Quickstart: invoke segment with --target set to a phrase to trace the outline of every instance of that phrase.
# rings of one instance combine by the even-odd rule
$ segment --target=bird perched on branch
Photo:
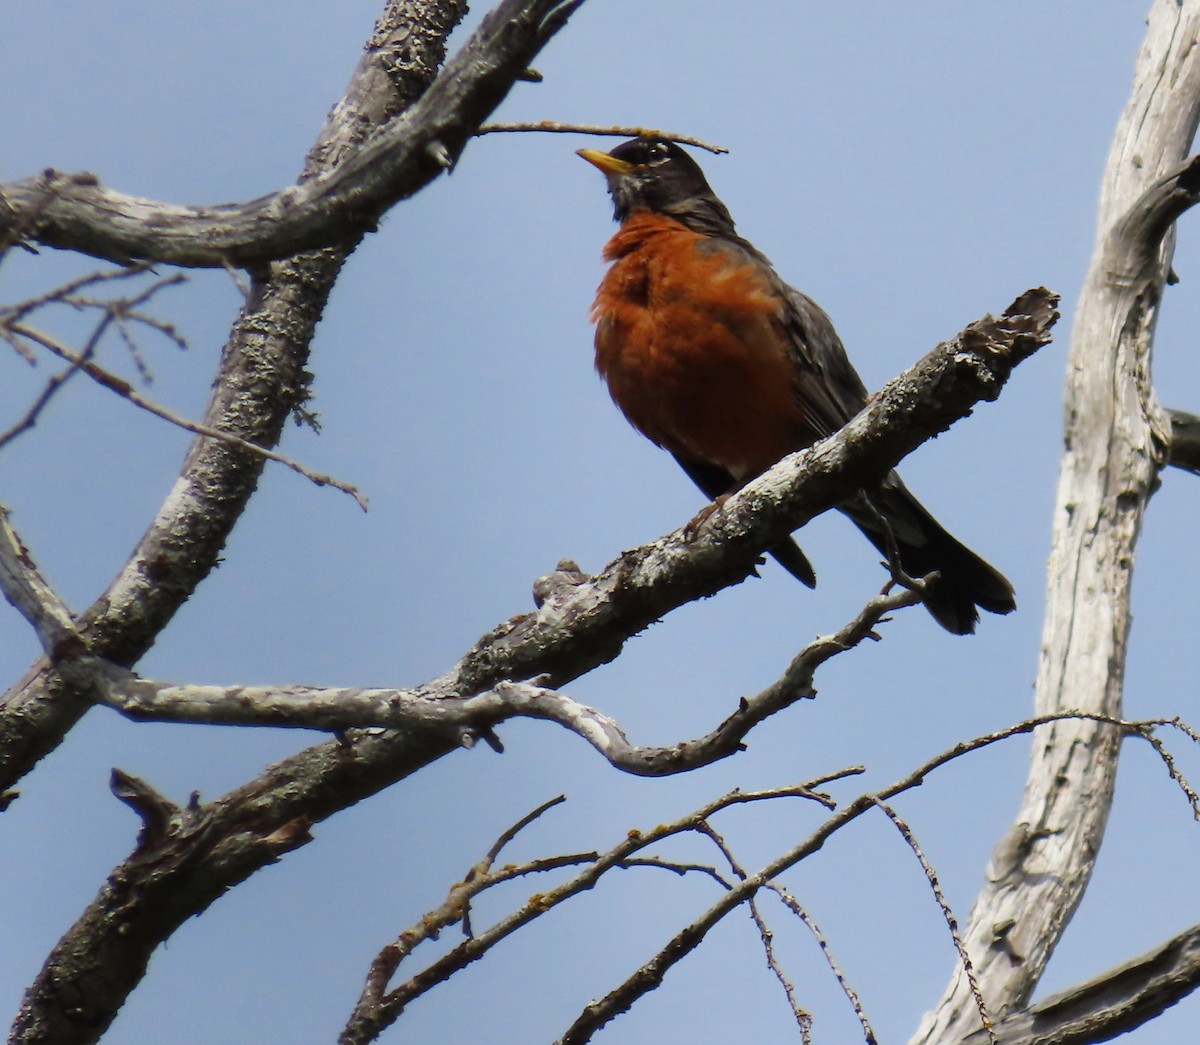
[[[785,283],[758,249],[737,234],[729,211],[713,192],[696,162],[677,144],[659,137],[638,137],[607,152],[584,148],[578,154],[605,173],[620,227],[603,251],[611,266],[601,283],[594,306],[596,365],[614,401],[634,428],[670,453],[706,495],[719,501],[789,454],[835,432],[860,411],[869,397],[826,313],[808,297]],[[940,575],[927,586],[924,603],[941,626],[958,635],[974,632],[979,608],[1002,615],[1016,608],[1012,586],[999,572],[949,534],[909,492],[894,470],[877,486],[838,506],[882,553],[894,547],[902,570],[911,576]],[[769,551],[788,571],[809,587],[816,583],[813,567],[791,537]]]

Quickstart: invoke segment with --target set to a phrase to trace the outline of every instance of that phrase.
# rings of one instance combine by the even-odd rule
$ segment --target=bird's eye
[[[670,152],[668,148],[665,144],[658,143],[650,147],[647,154],[648,165],[653,166],[657,166],[666,162],[670,157]]]

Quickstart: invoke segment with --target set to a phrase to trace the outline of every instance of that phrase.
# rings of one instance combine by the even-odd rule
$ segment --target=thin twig
[[[715,154],[727,154],[729,149],[694,137],[656,129],[637,126],[610,126],[569,123],[548,120],[535,122],[499,122],[486,124],[480,127],[476,134],[533,132],[550,133],[568,133],[629,138],[645,136],[652,136],[703,149]]]
[[[884,813],[897,829],[915,855],[925,874],[937,903],[944,917],[979,1014],[981,1023],[987,1034],[990,1045],[1000,1045],[993,1029],[993,1021],[988,1011],[970,956],[962,939],[957,919],[953,913],[941,887],[937,874],[924,853],[910,827],[893,808],[877,796],[872,796],[872,803]]]
[[[1177,717],[1169,719],[1154,720],[1152,724],[1170,725],[1182,732],[1194,742],[1200,745],[1200,731],[1198,731]]]
[[[233,283],[235,288],[241,296],[245,305],[249,305],[252,298],[252,289],[250,284],[244,277],[241,271],[225,257],[222,266]]]
[[[189,347],[186,339],[179,331],[175,325],[138,309],[128,308],[122,308],[118,317],[118,321],[124,324],[133,323],[153,329],[161,335],[172,342],[182,351],[186,351]]]
[[[18,321],[48,305],[63,302],[85,289],[101,284],[132,278],[143,273],[150,267],[148,263],[137,263],[126,266],[93,271],[51,289],[39,295],[25,299],[13,305],[0,307],[0,325],[7,325]]]
[[[566,801],[566,795],[561,794],[541,804],[502,833],[487,853],[483,861],[489,869],[506,845],[513,840],[517,834],[551,809]]]
[[[149,382],[152,376],[129,326],[134,323],[152,328],[184,350],[186,343],[174,326],[138,309],[162,290],[186,281],[182,273],[153,281],[131,297],[91,297],[80,292],[99,285],[133,277],[143,273],[148,266],[138,265],[118,269],[94,271],[13,305],[0,308],[0,335],[31,365],[37,365],[37,355],[22,343],[15,328],[33,312],[54,305],[64,305],[80,311],[99,311],[101,315],[84,348],[64,369],[51,376],[21,418],[0,434],[0,449],[34,427],[54,397],[82,367],[82,362],[94,358],[100,342],[110,328],[115,326],[144,379]]]
[[[84,346],[83,350],[75,355],[68,363],[68,367],[51,377],[41,394],[37,397],[21,419],[0,435],[0,449],[22,434],[35,426],[41,414],[56,394],[75,373],[86,370],[107,330],[113,322],[112,313],[105,313],[100,318]],[[20,324],[7,324],[4,328],[6,335],[11,335],[15,338],[19,331]]]
[[[524,829],[554,807],[566,801],[566,795],[560,794],[537,807],[501,833],[482,859],[468,871],[463,883],[487,878],[498,856],[505,846],[510,842]],[[463,934],[469,938],[473,935],[470,919],[470,905],[471,895],[467,895],[462,902],[462,913],[461,917]],[[481,885],[479,892],[487,888],[492,883]],[[550,867],[540,866],[532,870],[546,870]],[[517,876],[515,868],[513,876]]]
[[[884,538],[886,549],[886,558],[881,564],[888,570],[896,584],[902,588],[914,592],[923,598],[927,594],[929,585],[939,574],[935,573],[919,578],[911,576],[904,568],[901,561],[899,544],[890,521],[868,495],[863,495],[857,502],[871,513]]]
[[[444,904],[426,914],[380,951],[370,967],[363,992],[343,1031],[342,1041],[367,1040],[365,1027],[377,1033],[396,1020],[408,1004],[480,957],[507,936],[574,896],[593,887],[608,870],[649,867],[681,874],[696,871],[713,878],[727,891],[733,887],[711,867],[695,864],[684,864],[636,855],[666,838],[696,830],[715,813],[737,805],[788,797],[814,798],[820,786],[851,771],[842,770],[802,785],[752,792],[732,791],[677,820],[646,831],[630,830],[615,847],[595,857],[573,877],[551,889],[531,895],[524,904],[487,929],[471,935],[419,973],[388,991],[387,986],[398,968],[420,943],[437,937],[443,929],[459,921],[469,903],[490,886],[545,868],[551,860],[562,867],[561,857],[481,872],[482,861],[452,888]],[[543,812],[557,801],[541,806]],[[532,814],[519,823],[530,822]]]
[[[732,887],[731,883],[712,865],[667,860],[659,857],[649,856],[628,859],[619,863],[616,869],[655,868],[665,870],[682,877],[688,874],[699,874],[710,878],[725,890]]]
[[[0,434],[0,449],[34,427],[48,405],[69,379],[79,372],[79,365],[70,364],[50,377],[39,394],[30,405],[23,416]],[[5,338],[15,345],[20,343],[12,339]]]
[[[173,342],[181,350],[187,350],[186,342],[173,325],[140,311],[139,307],[164,288],[185,282],[186,278],[181,272],[154,282],[133,298],[102,300],[84,298],[78,299],[81,307],[100,308],[113,316],[119,335],[126,346],[144,382],[148,384],[152,382],[153,376],[131,329],[131,323],[149,327]]]
[[[1200,797],[1179,769],[1174,758],[1160,739],[1152,731],[1153,726],[1150,726],[1136,731],[1153,749],[1163,762],[1170,776],[1184,793],[1191,806],[1194,819],[1200,821]],[[1178,720],[1173,720],[1162,724],[1167,724],[1176,726],[1196,740],[1195,732]]]
[[[811,1030],[813,1019],[812,1014],[802,1007],[797,1000],[794,987],[779,962],[774,945],[774,934],[763,917],[756,897],[751,897],[748,906],[751,917],[758,929],[768,967],[781,985],[794,1018],[799,1028],[803,1045],[811,1045]],[[744,881],[747,875],[724,838],[709,822],[705,821],[696,829],[711,839],[725,858],[736,877]]]
[[[934,771],[967,754],[1058,721],[1069,719],[1081,719],[1109,724],[1131,735],[1142,735],[1138,730],[1139,724],[1096,713],[1060,712],[1031,718],[1012,726],[959,743],[935,756],[904,777],[880,791],[859,796],[821,824],[809,837],[780,855],[730,890],[699,917],[676,933],[660,950],[603,998],[588,1004],[560,1040],[560,1045],[577,1045],[591,1040],[594,1033],[659,985],[670,969],[699,946],[709,931],[729,913],[786,870],[821,849],[832,835],[878,805],[923,784]]]
[[[22,344],[2,325],[0,325],[0,335],[14,350],[23,360],[31,366],[36,366],[38,361],[38,356],[32,350]]]
[[[769,881],[764,886],[776,894],[781,901],[807,928],[814,938],[822,952],[824,958],[852,1007],[863,1031],[865,1045],[877,1045],[877,1038],[857,992],[850,983],[837,960],[827,939],[815,921],[809,913],[787,889],[777,882]]]
[[[143,396],[126,381],[84,358],[47,333],[22,323],[10,324],[12,332],[40,345],[60,358],[75,364],[97,383],[126,399],[134,405],[174,425],[192,433],[221,441],[286,466],[319,486],[329,486],[351,495],[365,512],[368,507],[367,499],[356,487],[327,475],[313,471],[288,457],[243,439],[239,436],[185,419]]]

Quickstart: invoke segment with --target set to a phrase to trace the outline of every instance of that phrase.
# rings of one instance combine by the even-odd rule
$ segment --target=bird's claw
[[[694,540],[698,535],[701,528],[711,516],[722,508],[729,495],[725,494],[719,496],[710,503],[704,506],[683,528],[684,539],[689,542]]]

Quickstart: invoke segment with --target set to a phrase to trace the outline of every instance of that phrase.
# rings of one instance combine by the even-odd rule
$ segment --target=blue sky
[[[1017,587],[1020,611],[958,640],[912,609],[887,626],[884,641],[831,664],[818,677],[819,696],[760,727],[744,755],[681,780],[641,781],[615,773],[578,739],[544,723],[503,728],[507,752],[466,751],[315,829],[316,841],[253,879],[176,933],[114,1025],[108,1042],[326,1042],[335,1036],[376,950],[433,905],[511,822],[560,791],[571,799],[521,837],[514,857],[610,846],[630,828],[674,818],[728,788],[783,785],[861,761],[870,785],[884,785],[956,741],[1015,722],[1031,712],[1060,430],[1065,342],[1091,246],[1100,173],[1144,30],[1147,4],[1074,0],[920,4],[590,0],[536,63],[546,82],[517,87],[498,117],[654,125],[698,135],[732,150],[700,161],[744,233],[831,313],[867,385],[875,389],[963,325],[1039,283],[1064,293],[1058,341],[1018,371],[1003,396],[904,462],[904,478],[948,527],[1005,571]],[[176,681],[404,686],[442,672],[493,624],[528,608],[531,581],[568,556],[590,569],[685,522],[700,507],[697,493],[671,460],[628,429],[593,372],[587,315],[612,222],[602,178],[572,154],[586,139],[499,134],[472,142],[457,170],[393,212],[351,259],[318,332],[312,364],[322,435],[289,428],[282,450],[365,490],[372,510],[272,467],[216,570],[139,668]],[[350,74],[379,5],[365,0],[189,4],[10,0],[5,9],[0,178],[86,168],[120,191],[182,203],[240,201],[287,185]],[[0,1001],[11,1014],[44,955],[133,843],[138,823],[106,790],[112,765],[144,777],[171,798],[214,797],[316,738],[297,733],[131,724],[98,710],[30,778],[2,822],[9,870],[0,897]],[[673,614],[568,692],[616,716],[636,742],[663,743],[707,732],[743,695],[771,682],[805,641],[846,621],[883,581],[874,550],[838,515],[803,532],[821,583],[810,593],[779,570]],[[0,455],[0,497],[44,570],[74,608],[84,608],[114,575],[172,483],[189,437],[76,380],[38,427]],[[628,871],[415,1005],[385,1040],[546,1042],[715,898],[710,883]],[[855,825],[785,880],[817,917],[885,1043],[904,1040],[950,976],[954,953],[918,865],[883,817]],[[1131,746],[1094,884],[1049,969],[1042,994],[1091,976],[1194,923],[1200,838],[1185,802],[1147,751]],[[1137,565],[1128,714],[1196,719],[1200,650],[1191,639],[1196,481],[1168,473],[1149,513]],[[793,1023],[748,919],[734,916],[658,992],[603,1033],[613,1043],[793,1041]],[[899,803],[964,920],[992,846],[1019,803],[1027,742],[1018,739],[942,771]],[[155,399],[197,417],[239,297],[226,274],[198,273],[158,305],[189,337],[187,353],[147,338]],[[1155,380],[1166,404],[1196,409],[1194,251],[1187,218],[1159,333]],[[824,1042],[855,1041],[856,1022],[803,928],[774,912],[783,958]],[[784,806],[731,814],[721,822],[744,864],[758,865],[811,830],[816,811]],[[15,301],[81,269],[72,257],[7,260],[0,298]],[[0,356],[0,428],[19,412],[47,373]],[[38,650],[26,624],[12,611],[0,617],[2,677],[15,681]],[[1200,1012],[1194,999],[1126,1040],[1144,1045],[1182,1041]],[[500,913],[536,886],[522,886],[478,913]],[[132,377],[128,356],[113,342],[102,359]]]

